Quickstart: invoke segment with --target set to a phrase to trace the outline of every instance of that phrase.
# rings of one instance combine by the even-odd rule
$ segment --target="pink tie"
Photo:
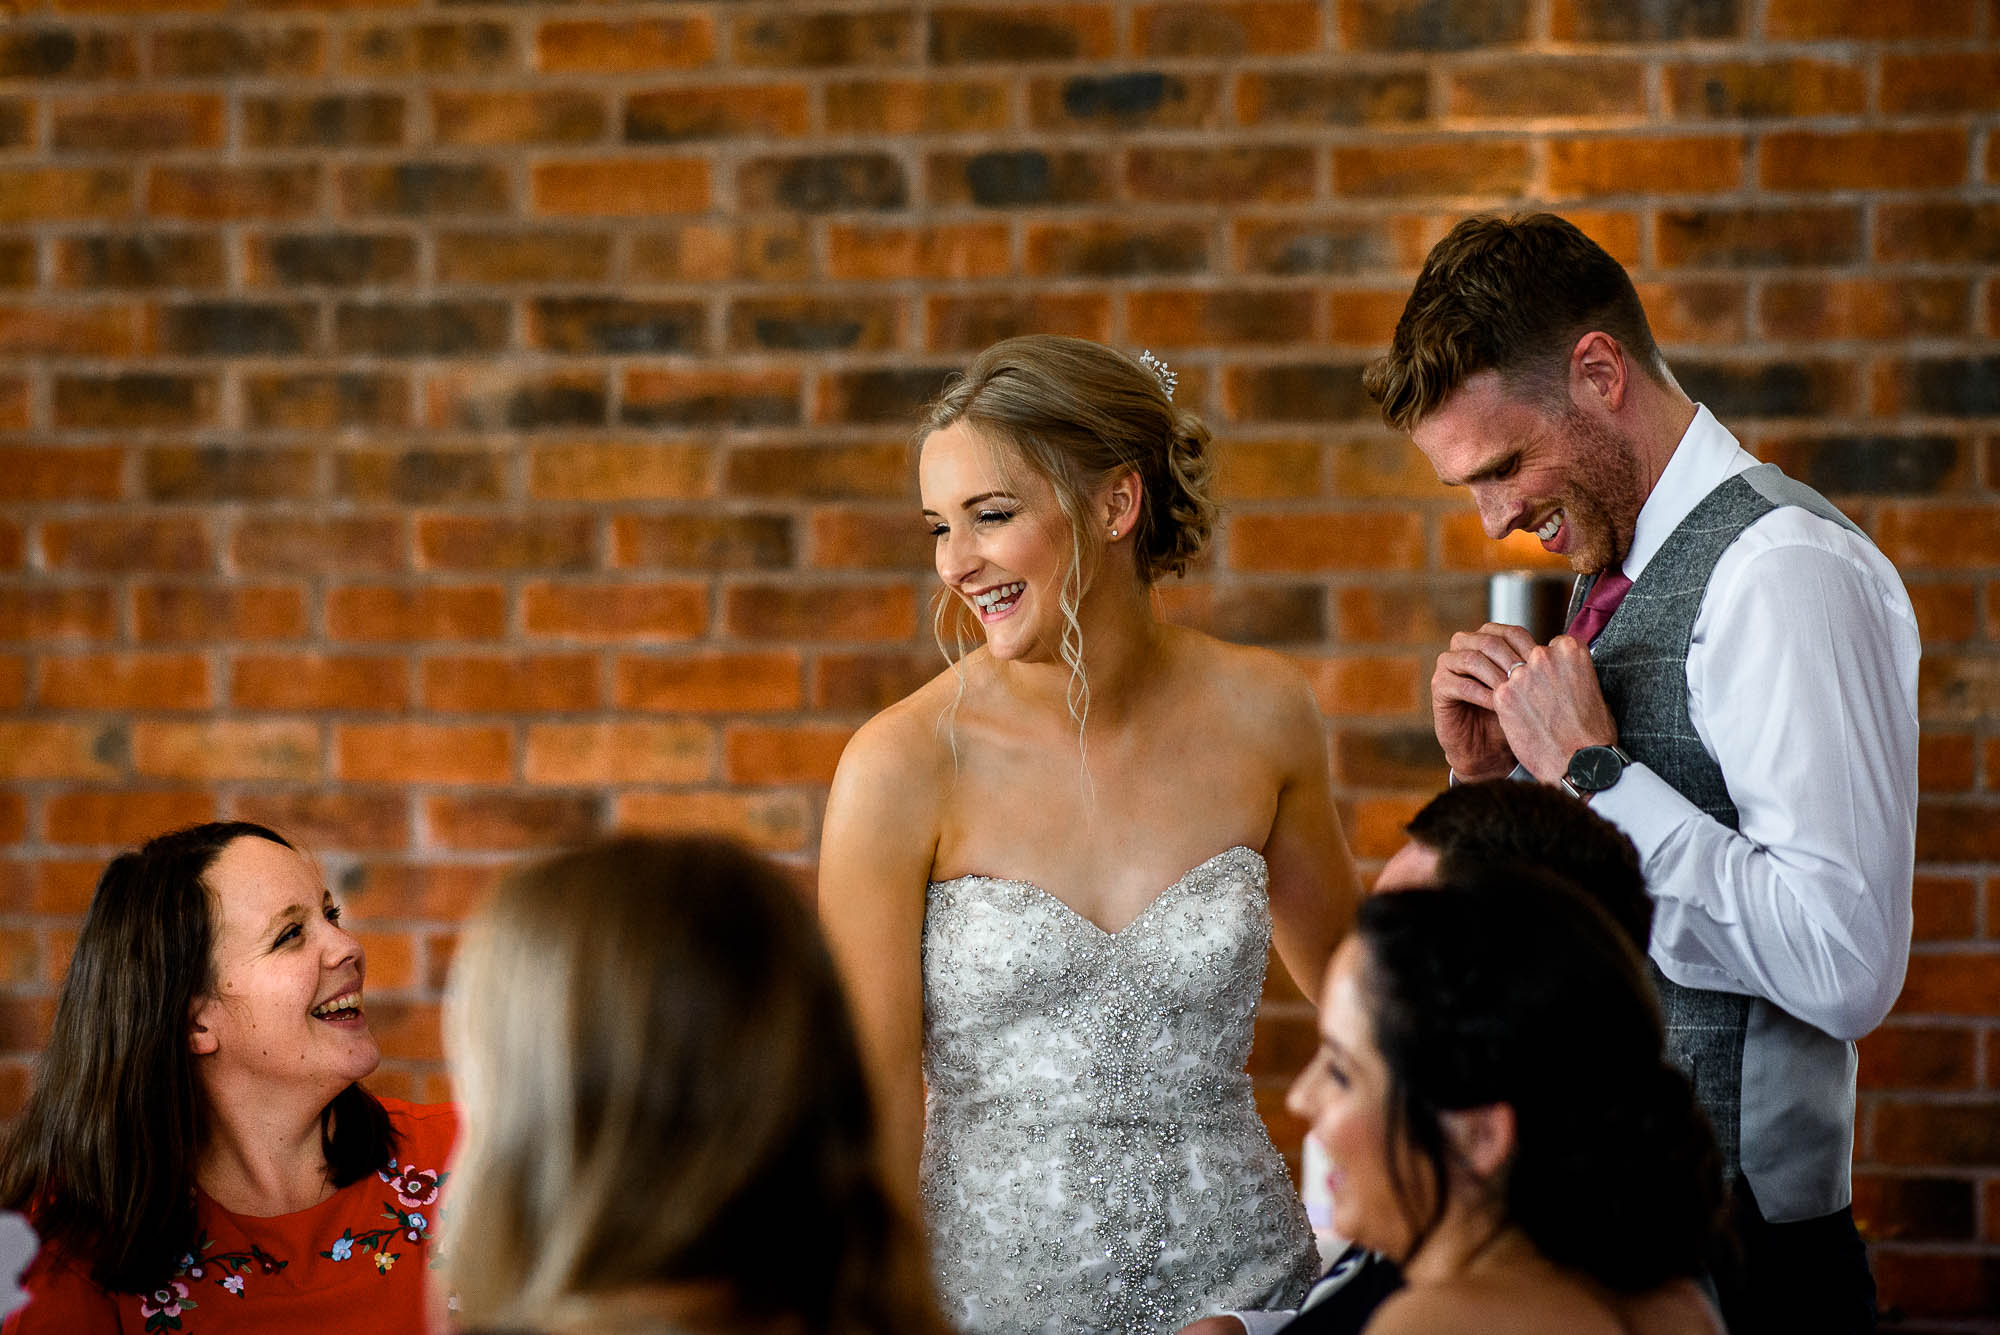
[[[1620,571],[1601,574],[1592,585],[1580,609],[1567,628],[1567,634],[1588,646],[1603,629],[1631,587],[1633,582]]]

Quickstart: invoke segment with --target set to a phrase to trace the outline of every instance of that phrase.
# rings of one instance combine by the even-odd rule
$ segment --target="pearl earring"
[[[1110,530],[1110,535],[1111,539],[1116,540],[1119,536],[1119,530],[1115,528]]]

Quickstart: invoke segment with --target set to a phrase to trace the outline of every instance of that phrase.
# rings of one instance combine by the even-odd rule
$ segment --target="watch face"
[[[1580,790],[1591,792],[1600,791],[1613,785],[1622,773],[1623,763],[1609,747],[1594,746],[1582,749],[1573,757],[1569,771],[1569,779]]]

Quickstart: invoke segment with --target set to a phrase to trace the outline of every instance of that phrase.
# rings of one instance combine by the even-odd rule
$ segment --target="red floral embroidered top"
[[[196,1205],[200,1239],[195,1252],[183,1258],[169,1286],[149,1294],[109,1293],[89,1281],[86,1268],[46,1248],[22,1279],[32,1301],[0,1327],[0,1335],[155,1335],[159,1332],[212,1335],[251,1331],[339,1331],[343,1335],[422,1335],[426,1328],[426,1277],[447,1161],[458,1131],[455,1110],[448,1105],[418,1105],[382,1099],[397,1136],[397,1157],[380,1171],[347,1186],[307,1211],[267,1218],[234,1215],[201,1194]]]

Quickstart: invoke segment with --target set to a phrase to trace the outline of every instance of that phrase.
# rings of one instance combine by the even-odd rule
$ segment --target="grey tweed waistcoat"
[[[1651,964],[1666,1023],[1669,1053],[1692,1080],[1722,1151],[1725,1184],[1743,1170],[1767,1215],[1828,1212],[1845,1204],[1851,1158],[1853,1107],[1852,1049],[1756,998],[1677,985]],[[1739,820],[1721,769],[1703,745],[1690,715],[1685,662],[1709,580],[1724,551],[1754,522],[1782,506],[1798,506],[1858,533],[1858,529],[1819,494],[1766,463],[1724,480],[1695,506],[1652,558],[1590,648],[1601,688],[1618,726],[1619,745],[1715,820],[1734,830]],[[1770,1072],[1786,1071],[1787,1080],[1757,1079],[1758,1047],[1772,1045]],[[1595,577],[1578,580],[1569,611],[1573,618]],[[1781,1160],[1785,1168],[1776,1174],[1758,1170]],[[1796,1131],[1809,1143],[1780,1144]],[[1746,1106],[1746,1082],[1755,1094]]]

